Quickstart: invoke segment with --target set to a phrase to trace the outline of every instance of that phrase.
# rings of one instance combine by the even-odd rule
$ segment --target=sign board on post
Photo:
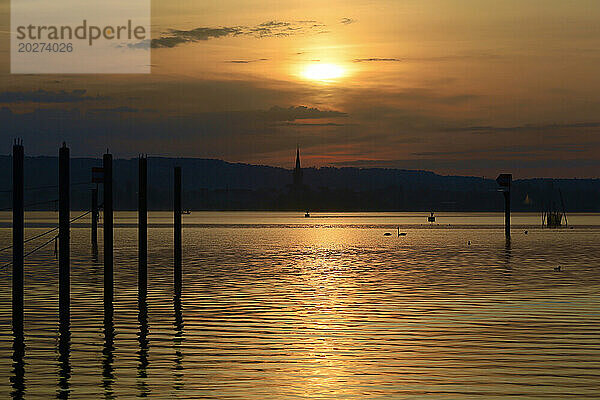
[[[512,174],[501,174],[497,177],[496,181],[500,186],[510,188],[512,180]]]
[[[103,183],[104,181],[104,171],[102,167],[92,167],[92,183]]]

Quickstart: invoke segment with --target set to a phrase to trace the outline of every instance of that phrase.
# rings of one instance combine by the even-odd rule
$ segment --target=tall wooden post
[[[511,237],[510,225],[511,223],[511,194],[512,178],[512,174],[500,174],[496,180],[499,185],[503,187],[501,190],[503,193],[505,200],[505,236],[507,241],[510,241]]]
[[[13,258],[12,267],[12,317],[13,331],[17,337],[23,334],[24,282],[24,148],[21,141],[16,140],[13,146],[13,170],[12,213],[13,217],[12,228],[12,254]]]
[[[70,156],[70,151],[64,142],[59,151],[59,312],[61,324],[68,324],[70,319],[70,231]]]
[[[98,209],[98,189],[94,187],[91,191],[91,241],[93,248],[97,248],[98,244],[98,240],[97,233],[99,212]]]
[[[508,190],[504,192],[505,202],[505,236],[508,242],[511,238],[511,196],[510,187]]]
[[[104,190],[104,220],[103,224],[104,238],[104,298],[105,318],[110,315],[112,320],[113,302],[113,208],[112,155],[107,153],[103,156]]]
[[[181,200],[182,191],[181,182],[181,167],[175,167],[174,172],[174,293],[177,297],[181,295],[182,285],[182,226],[181,217],[182,213]]]
[[[139,158],[139,166],[138,170],[139,174],[138,197],[138,254],[139,258],[138,265],[138,297],[140,301],[145,301],[147,294],[147,158],[143,156]]]

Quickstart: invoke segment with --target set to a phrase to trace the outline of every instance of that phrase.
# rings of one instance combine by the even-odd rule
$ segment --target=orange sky
[[[0,5],[0,107],[7,107],[2,113],[6,149],[15,132],[25,137],[28,153],[53,154],[64,138],[71,143],[73,155],[96,156],[109,146],[118,157],[141,153],[218,158],[235,161],[291,166],[296,143],[301,145],[305,165],[375,166],[425,169],[445,173],[493,176],[498,170],[511,170],[518,176],[600,176],[600,75],[600,3],[593,1],[566,2],[561,0],[527,1],[451,0],[361,1],[153,1],[152,75],[9,75],[7,0]]]

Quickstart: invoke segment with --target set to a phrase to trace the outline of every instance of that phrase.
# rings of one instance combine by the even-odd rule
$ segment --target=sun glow
[[[320,63],[310,64],[311,65],[306,66],[302,72],[302,75],[305,79],[325,82],[335,80],[344,76],[346,71],[341,66],[334,64]]]

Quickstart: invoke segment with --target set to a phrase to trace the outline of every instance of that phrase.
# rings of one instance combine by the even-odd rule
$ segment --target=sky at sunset
[[[301,148],[304,166],[345,166],[423,169],[440,173],[494,177],[500,171],[513,172],[516,177],[600,177],[600,2],[596,0],[401,0],[343,1],[155,0],[152,5],[152,73],[148,75],[18,75],[9,73],[9,0],[0,0],[0,135],[3,144],[0,153],[8,155],[13,136],[23,136],[27,155],[55,155],[63,139],[70,145],[73,156],[99,156],[108,148],[119,158],[140,154],[211,158],[292,168],[297,143]]]

